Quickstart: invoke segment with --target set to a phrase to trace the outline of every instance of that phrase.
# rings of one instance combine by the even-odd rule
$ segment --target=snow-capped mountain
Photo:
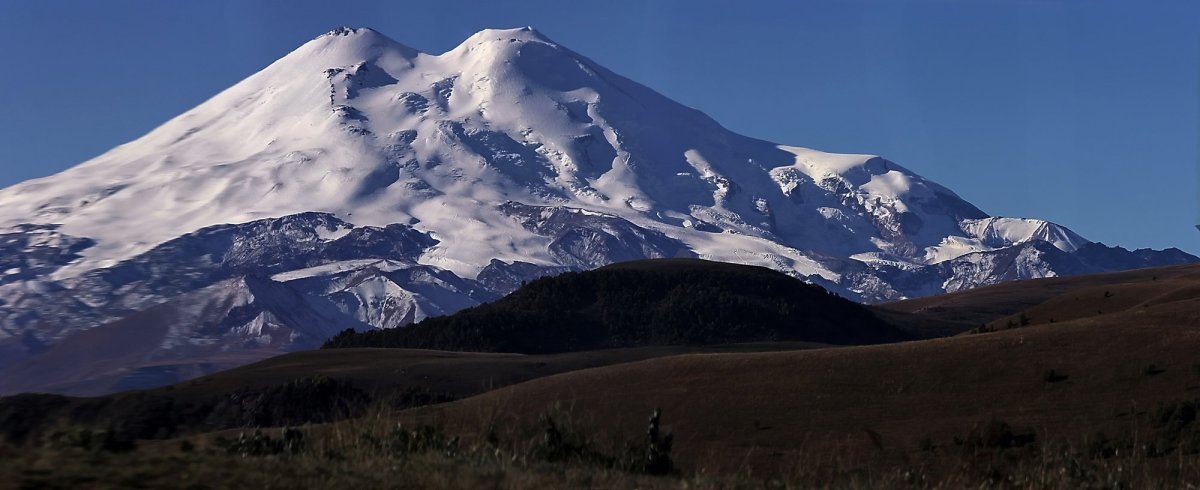
[[[492,300],[536,276],[631,259],[688,256],[771,267],[820,284],[853,299],[871,302],[950,291],[1007,280],[1147,266],[1198,260],[1177,250],[1130,252],[1093,243],[1058,225],[1041,220],[991,217],[947,189],[879,156],[833,154],[758,140],[730,132],[705,115],[612,72],[530,29],[483,30],[441,55],[419,52],[369,29],[338,28],[311,41],[269,66],[150,133],[69,170],[0,190],[0,353],[13,353],[3,365],[30,365],[71,337],[121,320],[193,295],[245,298],[236,291],[268,288],[315,301],[305,306],[329,324],[318,326],[261,308],[258,317],[207,307],[186,326],[173,325],[161,345],[120,370],[181,359],[177,345],[220,345],[221,352],[256,349],[268,352],[310,347],[320,333],[345,328],[389,328]]]

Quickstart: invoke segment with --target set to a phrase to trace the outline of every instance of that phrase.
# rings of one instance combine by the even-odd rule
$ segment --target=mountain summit
[[[36,362],[73,336],[164,304],[181,309],[237,296],[221,287],[247,277],[273,295],[249,302],[259,311],[279,311],[274,298],[309,298],[308,308],[344,328],[392,327],[494,299],[533,277],[642,258],[689,257],[766,266],[824,286],[846,297],[871,302],[957,290],[1013,279],[1113,270],[1198,260],[1181,252],[1127,251],[1090,242],[1065,228],[1042,220],[992,217],[941,186],[891,161],[871,155],[840,155],[772,143],[732,133],[707,116],[597,65],[531,28],[480,31],[446,53],[432,55],[407,47],[369,28],[338,28],[316,38],[246,79],[141,137],[60,174],[0,189],[0,352],[15,353],[0,364]],[[188,312],[195,328],[163,324],[138,362],[158,366],[193,363],[211,353],[243,350],[264,355],[318,345],[323,327],[292,325],[279,317],[244,317],[244,308],[194,310]],[[170,316],[142,315],[145,322]]]

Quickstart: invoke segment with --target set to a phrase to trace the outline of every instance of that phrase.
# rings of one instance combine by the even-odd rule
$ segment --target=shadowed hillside
[[[393,347],[500,352],[547,353],[636,346],[713,344],[739,342],[802,341],[841,344],[869,344],[904,340],[909,336],[877,317],[866,308],[774,270],[757,267],[688,259],[666,259],[621,263],[586,272],[572,272],[533,281],[503,299],[445,317],[431,318],[407,328],[364,332],[345,331],[327,342],[323,348],[368,347]]]
[[[683,355],[572,372],[523,383],[450,404],[419,409],[405,414],[406,423],[436,423],[452,431],[480,433],[488,423],[519,433],[539,427],[539,414],[560,412],[600,433],[636,433],[647,411],[663,408],[677,437],[679,461],[690,468],[721,472],[749,468],[770,472],[784,470],[815,453],[828,458],[896,464],[909,458],[961,454],[961,440],[991,421],[1002,421],[1018,430],[1035,434],[1038,443],[1073,444],[1078,448],[1101,433],[1122,451],[1155,440],[1160,452],[1169,452],[1156,423],[1155,406],[1190,401],[1200,395],[1200,310],[1147,317],[1140,323],[1118,316],[999,332],[896,344],[771,353]]]
[[[563,372],[680,354],[703,352],[750,352],[816,348],[824,345],[790,342],[709,346],[677,346],[619,349],[546,355],[453,352],[403,349],[332,349],[293,353],[161,388],[123,392],[95,397],[72,397],[49,394],[25,394],[0,398],[0,441],[18,442],[47,435],[57,427],[74,426],[113,430],[121,438],[154,439],[238,427],[267,427],[333,421],[362,415],[373,406],[399,409],[459,399],[516,383]]]
[[[260,468],[300,468],[283,472],[297,486],[341,486],[360,480],[379,486],[410,471],[431,476],[427,486],[438,488],[686,487],[691,488],[1177,488],[1200,477],[1200,277],[1196,267],[1018,283],[888,307],[917,312],[896,314],[915,329],[923,317],[945,322],[1006,324],[1006,318],[1030,318],[1025,328],[891,344],[837,347],[778,342],[738,346],[637,348],[545,355],[446,352],[403,349],[331,349],[290,355],[167,388],[88,399],[25,395],[0,401],[0,427],[25,445],[0,449],[15,461],[0,472],[20,481],[121,481],[122,474],[150,475],[161,483],[188,474],[220,473],[225,482],[247,481]],[[133,451],[127,438],[159,438],[229,427],[265,427],[292,424],[292,430],[199,434],[172,441],[139,441]],[[650,477],[626,464],[650,455],[675,473]],[[656,261],[632,266],[652,274],[691,264]]]

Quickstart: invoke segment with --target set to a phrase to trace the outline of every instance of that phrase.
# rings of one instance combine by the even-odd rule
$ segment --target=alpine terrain
[[[703,114],[611,72],[530,28],[480,31],[443,55],[422,53],[366,28],[339,28],[314,39],[252,76],[143,136],[62,173],[0,190],[0,393],[32,384],[46,391],[95,392],[162,384],[294,350],[313,348],[342,329],[392,328],[495,300],[533,278],[636,259],[684,257],[766,266],[859,301],[876,302],[950,292],[1017,279],[1081,274],[1198,261],[1177,249],[1129,251],[1089,241],[1064,227],[1041,220],[990,216],[947,189],[879,156],[833,154],[772,143],[733,133]]]

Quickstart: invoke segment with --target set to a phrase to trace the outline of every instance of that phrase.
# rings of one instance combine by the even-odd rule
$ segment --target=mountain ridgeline
[[[904,340],[908,336],[858,304],[772,269],[692,259],[662,259],[621,263],[585,272],[572,272],[535,280],[500,300],[464,310],[451,316],[434,317],[404,328],[360,332],[346,330],[326,342],[322,348],[375,347],[410,348],[538,354],[653,345],[686,345],[770,341],[802,341],[835,344],[869,344]]]

